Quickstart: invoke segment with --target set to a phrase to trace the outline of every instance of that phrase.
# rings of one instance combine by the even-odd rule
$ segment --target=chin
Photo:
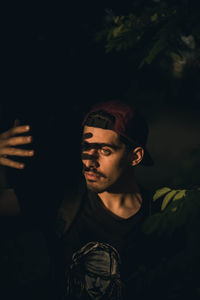
[[[102,193],[107,190],[107,187],[99,186],[95,185],[94,182],[87,182],[87,186],[88,190],[89,190],[96,193]]]

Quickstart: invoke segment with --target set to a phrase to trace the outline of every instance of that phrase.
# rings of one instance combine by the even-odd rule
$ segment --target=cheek
[[[105,176],[106,174],[108,178],[118,178],[123,172],[126,169],[127,165],[127,160],[123,159],[113,158],[108,159],[103,161],[101,165],[102,166],[102,170],[104,170]]]

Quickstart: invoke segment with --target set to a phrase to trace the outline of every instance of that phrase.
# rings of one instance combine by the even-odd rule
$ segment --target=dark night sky
[[[148,73],[148,68],[142,72],[137,72],[130,67],[126,55],[109,54],[105,56],[103,46],[94,44],[91,34],[95,28],[101,22],[105,7],[113,7],[119,9],[113,1],[97,3],[91,1],[67,3],[60,5],[34,1],[21,5],[17,3],[5,9],[2,45],[3,50],[2,61],[3,89],[2,94],[1,129],[9,128],[16,117],[24,123],[31,124],[35,139],[36,155],[35,162],[30,164],[26,172],[37,174],[40,167],[45,171],[51,161],[57,172],[57,165],[62,168],[62,173],[66,166],[71,169],[76,169],[77,163],[71,162],[76,160],[75,156],[79,154],[77,148],[79,137],[79,124],[83,113],[93,102],[115,98],[121,98],[135,103],[144,113],[150,125],[149,148],[156,161],[155,167],[138,169],[138,175],[141,181],[150,186],[171,185],[191,185],[198,184],[199,155],[192,152],[199,144],[199,132],[200,128],[199,113],[199,92],[192,85],[182,91],[182,87],[178,89],[176,101],[171,96],[171,82],[167,81],[166,77],[155,73]]]

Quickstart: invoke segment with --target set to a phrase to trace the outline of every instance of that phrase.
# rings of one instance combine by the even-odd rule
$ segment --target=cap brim
[[[151,156],[148,151],[144,148],[144,154],[143,158],[141,162],[141,164],[146,166],[150,166],[154,165],[154,162]]]

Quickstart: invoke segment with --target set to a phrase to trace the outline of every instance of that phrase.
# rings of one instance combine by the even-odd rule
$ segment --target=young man
[[[141,164],[148,165],[152,165],[153,161],[146,149],[146,145],[148,134],[148,127],[144,119],[140,113],[121,101],[110,101],[95,105],[83,120],[82,149],[82,161],[84,178],[82,187],[77,198],[72,195],[67,197],[59,211],[58,218],[60,226],[58,230],[60,238],[60,247],[63,251],[63,258],[61,262],[63,269],[63,278],[65,273],[69,274],[73,264],[72,259],[77,251],[80,252],[84,249],[91,243],[99,243],[107,245],[113,248],[118,255],[121,261],[119,277],[118,280],[122,287],[122,295],[125,295],[125,299],[132,299],[133,295],[133,284],[130,279],[132,275],[137,269],[143,258],[144,250],[141,231],[141,226],[150,213],[150,207],[151,197],[140,187],[135,178],[134,172],[135,166]],[[84,299],[94,299],[85,284]],[[69,290],[68,284],[70,280],[63,282],[64,289],[66,289],[66,298]],[[83,262],[82,269],[82,273],[88,274]],[[71,292],[70,297],[75,296],[71,299],[80,299],[75,292],[74,296]],[[74,205],[76,210],[69,209]],[[106,294],[101,299],[107,299]],[[102,252],[102,256],[107,254]],[[73,281],[75,276],[73,272]],[[77,272],[77,281],[79,276]],[[136,291],[134,293],[136,297]]]
[[[69,299],[98,299],[110,299],[110,285],[106,288],[107,277],[113,275],[106,270],[106,278],[103,282],[104,270],[113,269],[112,261],[105,258],[111,248],[117,259],[117,273],[117,284],[120,288],[116,299],[132,299],[134,290],[134,297],[141,294],[141,290],[138,291],[133,279],[144,259],[146,249],[141,232],[141,226],[150,213],[151,196],[146,193],[136,181],[134,173],[135,166],[142,164],[151,166],[153,162],[146,148],[148,133],[148,126],[141,114],[130,106],[120,101],[108,101],[94,106],[85,117],[82,124],[83,129],[81,149],[83,170],[79,189],[76,182],[74,191],[67,186],[67,193],[58,211],[57,232],[58,239],[57,258],[55,268],[57,272],[55,276],[61,289],[60,296]],[[33,150],[16,149],[15,146],[30,143],[31,137],[14,136],[29,131],[28,126],[19,126],[1,135],[0,144],[0,164],[16,168],[23,168],[22,164],[13,161],[9,156],[33,156]],[[70,283],[79,280],[80,271],[71,272],[75,265],[74,258],[77,258],[77,253],[84,253],[83,257],[87,257],[87,261],[79,259],[79,269],[84,278],[82,286],[82,292],[77,292],[77,287],[72,288]],[[101,279],[98,284],[104,286],[98,287],[96,281],[91,280],[92,274]],[[88,246],[92,245],[101,245],[101,251],[95,254],[96,248]],[[84,252],[89,248],[90,255]],[[91,289],[90,282],[95,282]]]
[[[54,279],[58,288],[52,293],[50,281],[39,280],[37,287],[35,279],[23,286],[23,291],[18,298],[23,299],[43,300],[56,299],[111,299],[134,299],[141,300],[149,298],[158,299],[174,299],[179,300],[185,297],[192,299],[198,299],[199,257],[197,238],[199,234],[199,211],[194,220],[188,215],[188,224],[192,233],[188,234],[188,227],[183,225],[184,210],[180,209],[176,214],[172,213],[168,215],[177,218],[177,229],[169,233],[146,235],[141,228],[145,221],[151,213],[151,205],[152,195],[146,192],[137,182],[134,173],[135,167],[140,164],[149,165],[153,163],[151,158],[146,149],[146,145],[148,134],[148,127],[143,117],[128,105],[119,101],[109,101],[94,106],[85,117],[82,124],[82,140],[81,144],[82,174],[79,185],[79,173],[74,181],[74,188],[66,183],[66,192],[64,199],[53,192],[52,186],[47,198],[47,191],[36,193],[42,199],[46,196],[49,204],[58,198],[63,200],[58,210],[57,219],[57,238],[49,248],[55,258],[54,269]],[[29,126],[18,126],[0,135],[0,164],[16,168],[23,168],[21,164],[13,161],[12,156],[33,156],[32,150],[18,149],[18,146],[31,143],[31,137],[20,135],[29,132]],[[20,211],[14,191],[10,189],[3,189],[0,194],[0,213],[18,214]],[[161,229],[170,225],[170,220],[163,211]],[[149,224],[155,228],[161,215],[154,215],[151,219]],[[8,266],[8,255],[4,252],[5,258],[2,270],[7,272]],[[47,209],[43,214],[43,222],[47,223]],[[10,279],[5,290],[7,294],[10,289]],[[21,275],[21,267],[27,264],[20,263],[19,271]],[[10,299],[16,296],[16,288]],[[37,220],[36,209],[33,220]],[[13,211],[8,203],[12,203]],[[2,275],[1,282],[6,277]],[[152,218],[156,223],[151,224]],[[41,263],[36,271],[40,270]]]

